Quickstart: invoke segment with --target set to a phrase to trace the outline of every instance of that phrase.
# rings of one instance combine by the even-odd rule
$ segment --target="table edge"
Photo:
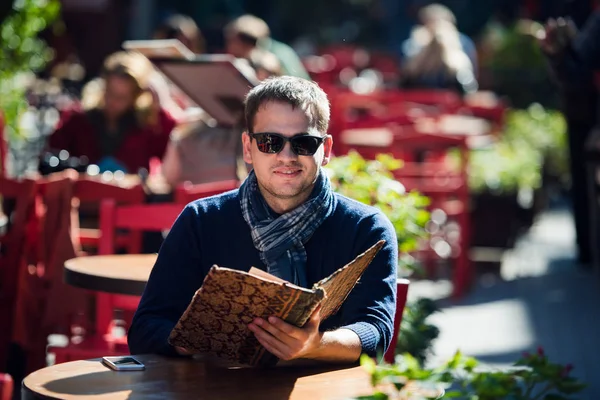
[[[143,293],[147,282],[130,279],[118,279],[87,274],[79,271],[70,270],[67,266],[67,262],[65,262],[63,276],[64,282],[70,285],[80,288],[94,291],[109,292],[105,289],[108,285],[112,288],[109,293],[137,296],[141,296]]]

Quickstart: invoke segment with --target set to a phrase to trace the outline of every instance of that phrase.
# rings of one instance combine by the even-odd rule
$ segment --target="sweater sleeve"
[[[386,243],[373,260],[355,287],[349,295],[341,309],[342,328],[350,329],[358,335],[361,341],[363,353],[373,356],[385,352],[391,342],[396,306],[396,289],[398,254],[397,239],[395,231],[390,221],[381,212],[361,221],[359,228],[359,236],[355,248],[356,255],[365,251],[379,240],[384,239]]]
[[[197,221],[197,214],[193,206],[188,205],[177,219],[165,240],[161,248],[128,333],[128,344],[132,354],[151,353],[167,355],[176,355],[174,348],[167,342],[169,334],[187,307],[197,289],[201,286],[204,276],[204,272],[201,268],[201,251],[196,227]]]

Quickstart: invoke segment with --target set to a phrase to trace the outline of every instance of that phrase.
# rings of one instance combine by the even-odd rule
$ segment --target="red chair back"
[[[115,199],[106,199],[101,202],[100,209],[100,230],[101,234],[98,249],[100,255],[115,254],[116,236],[116,230],[125,229],[139,231],[162,231],[170,229],[172,225],[183,209],[185,205],[174,203],[166,203],[123,205],[117,205]],[[135,311],[139,303],[139,296],[115,295],[104,293],[96,293],[96,334],[102,334],[107,331],[113,318],[113,311],[117,309],[127,312]],[[140,253],[139,249],[130,249],[131,254]]]
[[[75,200],[73,210],[74,214],[78,213],[80,203],[97,207],[101,200],[108,198],[113,199],[119,204],[139,204],[144,202],[145,198],[145,192],[141,184],[130,187],[123,187],[93,179],[84,178],[80,178],[75,182],[74,193]],[[100,233],[99,229],[93,228],[80,228],[78,215],[74,215],[73,220],[74,241],[78,249],[83,248],[98,248]],[[118,245],[122,247],[129,246],[141,246],[141,235],[137,232],[132,232],[127,235],[120,235],[118,239]]]
[[[13,391],[14,387],[13,380],[11,376],[7,374],[0,374],[0,400],[12,400],[13,396]]]
[[[188,182],[178,186],[175,191],[175,202],[181,204],[187,204],[198,199],[220,194],[224,192],[236,189],[240,186],[241,182],[237,180],[229,180],[225,181],[215,182],[194,185]]]
[[[404,309],[406,305],[409,285],[409,280],[405,279],[397,279],[397,292],[396,311],[394,321],[394,330],[391,343],[389,347],[384,355],[384,361],[390,364],[394,362],[395,355],[398,339],[398,335],[400,334],[400,330],[403,314]]]

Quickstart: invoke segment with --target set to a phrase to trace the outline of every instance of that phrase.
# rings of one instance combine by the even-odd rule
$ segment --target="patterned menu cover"
[[[271,366],[276,364],[278,359],[263,347],[248,328],[248,324],[258,317],[266,318],[276,316],[295,326],[302,327],[307,321],[318,306],[322,304],[321,315],[323,320],[337,312],[367,267],[386,241],[381,240],[348,264],[314,285],[312,289],[302,288],[276,278],[270,280],[267,274],[254,275],[250,273],[216,266],[212,267],[184,313],[170,334],[169,343],[174,346],[182,347],[192,352],[213,354],[232,361],[253,366]]]

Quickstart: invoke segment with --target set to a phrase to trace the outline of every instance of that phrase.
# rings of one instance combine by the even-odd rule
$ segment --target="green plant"
[[[410,382],[412,387],[424,387],[445,389],[444,398],[450,398],[470,400],[565,400],[574,399],[570,396],[583,390],[586,385],[570,375],[572,365],[563,365],[550,362],[541,347],[536,353],[526,353],[510,368],[502,370],[486,370],[479,368],[479,363],[475,358],[463,356],[458,350],[448,362],[439,367],[431,369],[422,368],[418,361],[408,354],[403,354],[395,365],[376,365],[374,361],[367,357],[361,358],[361,363],[370,374],[373,386],[380,390],[374,395],[363,399],[389,399],[391,394],[389,383],[393,383],[395,391],[402,391]]]
[[[487,148],[471,150],[469,168],[469,185],[471,190],[476,193],[487,191],[494,193],[515,193],[522,189],[536,189],[541,186],[543,170],[563,183],[567,183],[569,175],[566,128],[566,123],[562,113],[554,110],[548,110],[535,102],[526,109],[516,109],[508,111],[503,131],[499,140]]]
[[[542,158],[540,152],[524,143],[510,142],[504,138],[487,148],[473,150],[470,155],[468,171],[469,187],[473,193],[489,192],[498,194],[515,193],[522,189],[536,189],[541,186]]]
[[[430,202],[428,198],[414,191],[407,193],[401,183],[394,179],[392,171],[401,167],[403,162],[384,154],[378,156],[376,160],[366,160],[356,152],[351,152],[347,155],[333,158],[326,168],[334,190],[357,201],[377,207],[390,219],[396,231],[400,252],[405,253],[415,250],[420,239],[426,237],[425,225],[429,219],[429,214],[426,208]]]
[[[55,20],[59,13],[60,5],[59,0],[14,0],[12,12],[1,22],[0,29],[0,111],[3,113],[9,138],[16,138],[19,133],[19,119],[23,112],[28,106],[25,96],[26,84],[31,78],[31,74],[40,71],[53,56],[52,52],[42,40],[38,38],[39,33],[45,29]]]
[[[522,143],[540,152],[544,160],[546,171],[564,183],[569,179],[568,148],[566,120],[561,112],[547,109],[538,103],[533,103],[526,109],[508,111],[505,123],[504,136],[511,142],[517,144]]]
[[[397,354],[409,353],[418,361],[420,365],[424,365],[427,357],[431,353],[432,343],[439,335],[439,329],[433,324],[427,323],[427,319],[433,314],[439,310],[434,301],[426,298],[422,298],[408,303],[404,310],[401,326],[396,349]]]

